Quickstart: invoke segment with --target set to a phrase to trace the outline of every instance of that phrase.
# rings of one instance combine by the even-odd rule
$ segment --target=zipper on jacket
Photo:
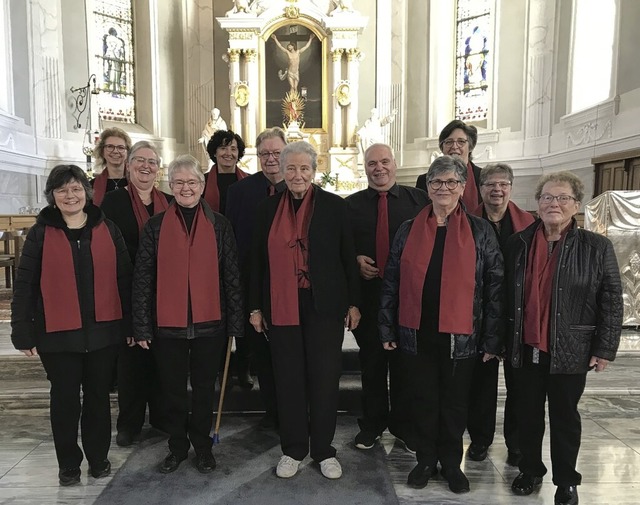
[[[554,362],[554,357],[557,344],[557,326],[556,322],[559,315],[557,311],[558,304],[559,284],[560,272],[562,265],[564,254],[565,246],[568,237],[572,230],[569,230],[563,239],[562,238],[556,246],[561,248],[559,252],[557,267],[554,277],[553,291],[552,296],[552,308],[551,306],[552,314],[549,341],[549,351],[551,364],[550,370],[552,373]]]

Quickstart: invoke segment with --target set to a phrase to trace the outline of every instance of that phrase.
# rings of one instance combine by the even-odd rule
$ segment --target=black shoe
[[[92,465],[89,470],[91,475],[96,479],[105,477],[109,475],[111,471],[111,464],[109,460],[105,459],[100,463],[96,465]]]
[[[132,445],[133,443],[133,436],[130,432],[126,431],[121,431],[117,433],[116,440],[116,444],[120,447],[128,447]]]
[[[201,473],[205,474],[213,472],[216,467],[216,461],[213,455],[209,452],[198,456],[194,459],[194,463],[197,470]]]
[[[236,383],[243,389],[247,390],[251,390],[253,388],[254,384],[253,378],[250,374],[248,369],[238,373],[237,379]]]
[[[441,473],[444,478],[448,481],[450,490],[457,494],[465,493],[470,491],[470,487],[469,482],[466,476],[460,468],[450,468],[448,469],[442,468]]]
[[[579,502],[577,488],[576,486],[558,486],[554,498],[554,505],[578,505]]]
[[[477,444],[472,442],[467,450],[467,454],[469,458],[475,461],[483,461],[487,458],[488,446]]]
[[[61,468],[59,471],[59,484],[62,486],[70,486],[76,484],[80,482],[81,471],[79,467],[73,468]]]
[[[528,474],[521,472],[514,480],[511,487],[513,492],[517,495],[525,496],[530,494],[537,488],[541,486],[543,480],[542,477],[538,477]]]
[[[407,484],[412,487],[417,489],[421,489],[427,486],[429,479],[433,476],[432,468],[424,464],[418,463],[412,470],[409,474],[407,480]]]
[[[272,414],[268,413],[260,419],[258,424],[258,428],[263,431],[277,431],[279,427],[277,417]]]
[[[378,433],[362,430],[356,436],[354,442],[356,448],[365,450],[373,448],[375,444],[380,438],[380,434]]]
[[[522,456],[520,452],[508,450],[508,456],[506,461],[509,466],[517,467],[518,466]]]
[[[169,454],[163,461],[159,469],[160,473],[171,473],[177,470],[181,462],[185,460],[187,456],[180,458],[173,453],[169,453]]]

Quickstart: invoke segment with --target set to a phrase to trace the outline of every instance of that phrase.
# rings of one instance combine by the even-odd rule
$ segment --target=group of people
[[[171,195],[155,188],[160,159],[154,145],[143,141],[133,145],[124,131],[115,128],[104,131],[95,150],[105,169],[91,184],[78,166],[60,164],[51,171],[45,190],[48,204],[27,236],[12,301],[12,342],[28,356],[39,355],[51,384],[51,421],[62,486],[79,482],[83,454],[77,443],[78,420],[82,427],[82,445],[93,477],[108,476],[110,432],[109,399],[112,371],[117,359],[119,408],[116,443],[129,446],[140,435],[148,404],[150,424],[169,434],[169,453],[158,468],[163,473],[175,472],[193,445],[196,468],[204,474],[215,470],[211,433],[216,379],[229,338],[236,337],[238,361],[246,363],[238,378],[250,383],[249,361],[258,378],[266,412],[260,426],[279,430],[283,455],[275,467],[278,478],[292,478],[308,453],[329,480],[343,474],[332,443],[335,433],[344,328],[355,332],[362,373],[362,415],[354,444],[361,450],[372,449],[386,428],[417,458],[406,482],[421,489],[440,471],[455,494],[471,489],[461,467],[465,428],[472,438],[467,457],[478,462],[486,458],[495,433],[499,363],[503,360],[507,392],[504,430],[509,464],[521,469],[511,488],[515,494],[528,495],[540,485],[547,470],[541,459],[546,401],[549,405],[553,473],[557,504],[578,504],[576,460],[580,444],[580,418],[577,407],[590,369],[602,370],[615,358],[622,322],[621,284],[611,241],[577,227],[575,217],[585,196],[582,181],[567,171],[543,176],[536,187],[537,219],[510,202],[514,171],[505,163],[479,168],[470,161],[477,139],[476,128],[456,119],[442,130],[439,140],[442,153],[411,188],[397,185],[394,153],[387,144],[374,143],[363,153],[368,188],[343,199],[314,185],[318,154],[308,142],[287,142],[282,128],[262,131],[255,143],[262,170],[252,176],[237,168],[246,148],[242,138],[230,130],[216,130],[206,146],[214,165],[204,176],[195,157],[180,155],[167,167]],[[188,408],[187,380],[192,384],[192,408]]]

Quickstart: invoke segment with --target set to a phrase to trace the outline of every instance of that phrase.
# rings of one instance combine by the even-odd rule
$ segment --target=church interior
[[[279,125],[291,140],[309,141],[318,152],[318,184],[343,197],[367,187],[362,150],[380,141],[394,148],[398,183],[411,187],[441,153],[438,138],[441,129],[455,118],[475,126],[479,133],[472,160],[478,165],[509,163],[514,173],[512,200],[524,210],[536,212],[535,185],[541,176],[565,170],[576,174],[586,187],[578,222],[585,223],[585,205],[609,191],[640,192],[640,72],[637,27],[640,22],[640,1],[631,0],[0,0],[0,236],[28,228],[47,204],[43,193],[48,174],[58,164],[76,164],[93,177],[102,169],[92,157],[94,143],[104,129],[116,126],[126,131],[134,142],[146,140],[160,152],[160,187],[168,187],[166,168],[179,155],[192,154],[206,171],[210,161],[202,140],[208,128],[233,130],[243,138],[247,149],[238,167],[252,174],[260,168],[255,139],[262,130]],[[364,503],[326,482],[310,467],[308,479],[320,494],[271,482],[260,492],[252,487],[272,478],[277,437],[261,441],[252,429],[261,405],[255,395],[232,388],[221,445],[237,467],[219,468],[215,485],[195,478],[181,499],[166,500],[151,491],[160,478],[136,466],[136,447],[110,449],[114,476],[98,481],[83,473],[82,486],[64,489],[43,469],[57,466],[47,416],[48,387],[44,373],[11,347],[8,302],[11,282],[5,282],[0,318],[0,503],[42,504],[145,503],[334,503]],[[617,260],[630,274],[624,281],[635,298],[635,315],[627,315],[617,359],[604,374],[590,374],[581,408],[584,432],[578,466],[585,476],[580,490],[581,504],[635,504],[640,483],[640,290],[640,271],[630,259],[640,249],[638,207],[624,237],[625,257]],[[508,487],[518,470],[504,465],[506,448],[495,442],[485,462],[464,461],[473,491],[462,497],[452,496],[438,480],[420,492],[406,487],[405,477],[415,459],[385,432],[379,471],[387,485],[381,496],[363,499],[372,503],[552,504],[554,487],[549,477],[534,497],[514,497]],[[336,439],[345,455],[345,475],[358,473],[360,454],[349,446],[357,429],[358,373],[356,365],[341,378],[341,412]],[[146,479],[148,497],[122,492],[136,480]],[[357,361],[357,345],[347,332],[344,362]],[[235,437],[242,445],[246,459],[240,463],[231,456]],[[504,382],[500,379],[499,426],[504,406]],[[139,446],[149,447],[159,439],[151,433]],[[116,472],[129,464],[126,478]],[[4,239],[5,254],[14,246]]]

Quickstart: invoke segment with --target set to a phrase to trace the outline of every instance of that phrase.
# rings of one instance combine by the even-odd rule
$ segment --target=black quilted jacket
[[[558,374],[586,373],[591,355],[610,360],[614,360],[620,339],[623,310],[622,290],[618,266],[612,243],[606,237],[578,228],[574,220],[573,227],[556,247],[561,247],[558,266],[553,279],[550,331],[551,373]],[[524,279],[529,250],[540,219],[524,230],[510,237],[505,252],[505,262],[509,323],[507,348],[512,367],[522,366],[522,338],[524,315]]]
[[[213,211],[205,202],[201,200],[206,217],[213,223],[218,247],[218,260],[220,280],[220,299],[222,320],[191,324],[187,328],[157,327],[156,295],[157,279],[156,273],[158,244],[161,224],[165,213],[158,214],[150,218],[143,229],[140,240],[134,270],[133,305],[133,324],[134,336],[137,341],[144,340],[150,341],[154,338],[183,338],[243,336],[244,330],[244,302],[241,287],[235,238],[230,222],[222,215]]]
[[[476,246],[476,287],[474,293],[473,316],[473,331],[471,335],[451,334],[451,359],[464,359],[474,356],[480,351],[498,355],[503,352],[504,327],[503,310],[503,258],[495,233],[488,222],[478,217],[467,214]],[[398,312],[400,273],[400,259],[414,219],[404,222],[396,233],[386,266],[382,288],[378,323],[381,342],[396,341],[400,349],[413,355],[417,352],[416,329],[400,326],[398,322]]]

